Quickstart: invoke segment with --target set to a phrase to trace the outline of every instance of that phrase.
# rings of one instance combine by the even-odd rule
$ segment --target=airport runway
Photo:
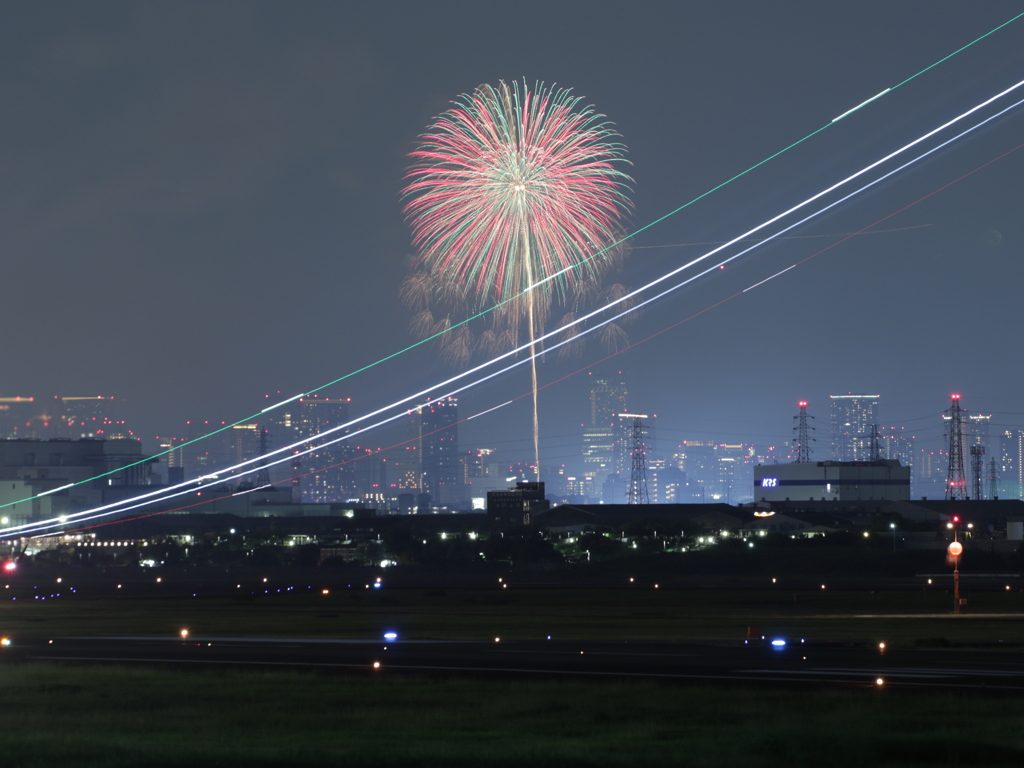
[[[715,646],[660,643],[612,643],[547,640],[529,641],[312,640],[211,637],[59,637],[16,641],[1,654],[11,660],[164,665],[185,668],[305,669],[323,672],[392,675],[397,674],[548,678],[552,677],[648,679],[685,684],[731,684],[796,687],[815,686],[958,689],[1024,693],[1024,655],[977,650],[913,650],[803,643],[798,639],[789,639],[784,646],[772,646],[770,642]]]

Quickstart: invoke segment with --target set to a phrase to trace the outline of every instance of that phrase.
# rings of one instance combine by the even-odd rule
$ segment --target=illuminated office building
[[[305,503],[329,503],[346,501],[356,495],[353,460],[357,457],[357,448],[347,439],[326,446],[302,457],[301,498]],[[312,395],[298,399],[298,416],[295,428],[298,439],[311,438],[310,446],[334,440],[350,430],[333,431],[322,438],[317,437],[346,423],[350,419],[349,410],[350,398],[331,398]]]
[[[582,455],[585,475],[595,479],[596,484],[600,485],[609,473],[616,471],[616,444],[620,437],[618,429],[618,415],[627,411],[627,390],[625,380],[625,374],[620,371],[616,374],[601,376],[590,374],[589,421],[584,426],[582,438]]]
[[[462,477],[463,473],[458,448],[458,405],[456,397],[449,397],[440,401],[419,407],[416,411],[419,417],[420,431],[420,456],[423,492],[429,494],[433,506],[446,506],[458,509],[464,506],[466,489]]]
[[[847,394],[830,396],[831,406],[831,425],[833,453],[834,460],[843,462],[871,460],[871,441],[869,436],[872,425],[878,425],[878,408],[880,395]]]

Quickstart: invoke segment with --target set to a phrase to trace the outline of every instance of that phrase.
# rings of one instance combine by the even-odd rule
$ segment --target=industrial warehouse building
[[[901,466],[899,461],[881,459],[874,461],[842,462],[830,461],[767,465],[759,465],[754,468],[754,501],[774,502],[793,501],[907,501],[910,497],[910,468]]]

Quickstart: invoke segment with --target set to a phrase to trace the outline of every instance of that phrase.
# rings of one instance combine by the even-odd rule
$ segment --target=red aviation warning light
[[[953,400],[957,400],[961,399],[961,395],[959,394],[955,394],[955,393],[951,395],[951,399]]]
[[[807,407],[808,403],[808,402],[803,400],[798,402],[798,406],[802,408]]]

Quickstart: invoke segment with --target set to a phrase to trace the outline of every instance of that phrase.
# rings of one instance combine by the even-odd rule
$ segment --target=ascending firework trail
[[[465,363],[474,344],[487,352],[516,347],[524,323],[528,334],[533,395],[533,431],[535,470],[539,475],[539,430],[537,410],[536,343],[554,302],[574,303],[583,286],[596,286],[618,256],[610,246],[623,238],[619,221],[630,204],[626,195],[630,178],[618,168],[625,150],[608,121],[567,90],[500,81],[496,88],[485,84],[455,100],[454,106],[435,120],[412,155],[414,165],[407,175],[406,208],[419,256],[414,272],[403,285],[403,298],[419,312],[412,326],[423,336],[436,334],[468,316],[489,310],[490,327],[474,341],[466,324],[443,336],[447,358]]]

